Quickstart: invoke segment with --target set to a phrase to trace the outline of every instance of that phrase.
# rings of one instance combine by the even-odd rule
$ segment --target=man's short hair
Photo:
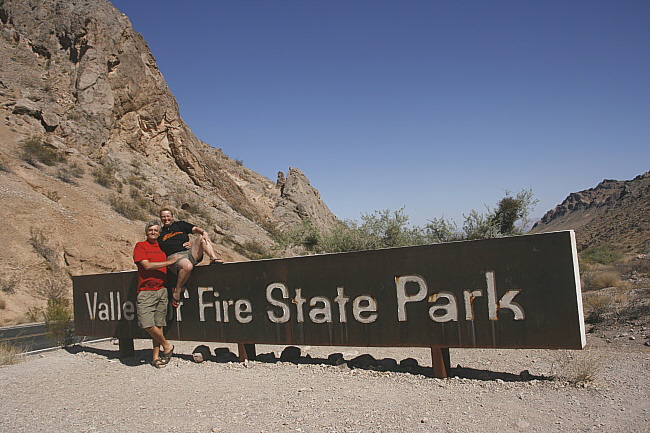
[[[171,208],[167,207],[165,207],[161,209],[160,208],[159,215],[163,212],[166,211],[170,212],[170,213],[173,217],[173,212]]]
[[[159,220],[154,220],[147,222],[145,229],[145,233],[147,232],[150,227],[155,226],[162,227],[162,225]]]

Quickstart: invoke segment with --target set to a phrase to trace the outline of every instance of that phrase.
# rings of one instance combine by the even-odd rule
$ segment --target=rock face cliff
[[[5,246],[0,254],[4,268],[0,273],[0,288],[17,281],[16,289],[1,291],[4,308],[0,309],[0,324],[19,321],[26,307],[34,304],[38,285],[48,276],[59,279],[71,275],[135,269],[131,257],[134,243],[143,239],[144,220],[154,218],[159,207],[171,206],[177,215],[209,230],[217,249],[226,260],[243,260],[265,253],[273,244],[272,232],[286,230],[306,220],[321,230],[332,226],[337,221],[300,169],[292,168],[275,183],[197,139],[179,116],[178,106],[142,36],[134,31],[128,19],[105,0],[0,0],[0,194]]]
[[[647,253],[650,248],[650,171],[629,181],[605,180],[593,188],[571,194],[560,204],[546,213],[542,219],[536,223],[531,232],[538,233],[558,230],[575,229],[579,248],[605,243],[616,245],[631,252]]]

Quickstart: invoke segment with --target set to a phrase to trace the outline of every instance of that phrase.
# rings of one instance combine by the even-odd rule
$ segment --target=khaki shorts
[[[172,254],[166,257],[169,259],[171,256],[176,255],[180,255],[182,259],[176,260],[178,261],[168,267],[168,270],[174,274],[178,274],[178,262],[184,258],[188,259],[191,263],[194,266],[204,258],[202,256],[198,261],[194,259],[190,249],[183,251]]]
[[[153,326],[162,327],[167,325],[166,319],[168,306],[168,301],[167,288],[163,287],[162,289],[156,290],[142,290],[137,295],[137,306],[138,326],[143,329],[149,328]]]

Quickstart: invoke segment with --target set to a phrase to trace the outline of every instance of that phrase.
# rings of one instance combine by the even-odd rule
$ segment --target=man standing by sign
[[[184,221],[174,221],[171,209],[167,208],[163,208],[160,212],[160,217],[163,224],[159,241],[160,247],[168,257],[178,253],[180,257],[174,266],[169,267],[171,271],[177,274],[177,282],[172,294],[172,306],[176,308],[180,305],[181,292],[191,273],[195,265],[202,260],[204,252],[210,257],[211,262],[222,262],[215,253],[206,230]],[[189,246],[189,234],[199,234],[200,238]]]
[[[148,222],[145,229],[146,241],[138,242],[134,249],[134,261],[138,268],[138,286],[137,303],[138,323],[139,327],[145,330],[153,339],[153,346],[152,365],[158,368],[165,367],[170,360],[173,353],[174,346],[166,339],[163,333],[163,328],[166,324],[168,301],[167,289],[164,285],[166,276],[166,267],[175,263],[181,257],[175,254],[168,259],[166,255],[160,248],[157,241],[160,234],[160,224],[156,221]]]

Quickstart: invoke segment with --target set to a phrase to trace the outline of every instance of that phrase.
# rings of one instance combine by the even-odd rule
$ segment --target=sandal
[[[165,364],[165,365],[169,363],[172,357],[175,347],[173,345],[169,352],[166,353],[164,352],[160,354],[160,358],[161,362]]]
[[[151,364],[153,366],[156,368],[164,368],[167,364],[167,362],[164,362],[163,359],[159,358],[158,358],[154,360],[153,360]]]

